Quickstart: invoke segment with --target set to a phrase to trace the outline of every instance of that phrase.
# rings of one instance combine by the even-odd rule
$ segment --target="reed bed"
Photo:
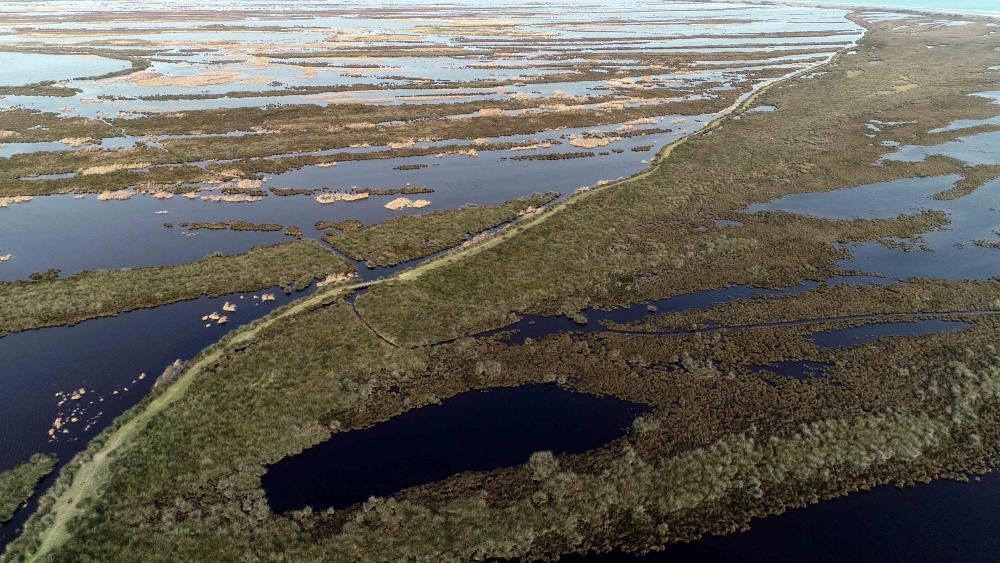
[[[318,223],[316,228],[325,227],[327,233],[323,240],[352,259],[365,260],[372,266],[389,266],[427,256],[436,252],[461,245],[469,234],[473,235],[515,219],[529,210],[533,211],[558,197],[556,192],[508,201],[504,204],[479,207],[471,205],[452,210],[438,210],[424,215],[402,216],[374,225],[362,228],[360,223]]]
[[[12,519],[16,510],[26,503],[33,494],[38,483],[54,469],[57,461],[54,455],[35,454],[28,461],[0,474],[0,525]]]
[[[0,331],[14,332],[43,327],[75,324],[91,318],[116,315],[121,312],[167,304],[204,295],[217,296],[236,292],[253,291],[279,285],[304,289],[315,279],[323,279],[331,273],[347,273],[354,270],[352,266],[315,241],[303,240],[266,247],[255,247],[247,253],[228,256],[214,256],[198,262],[171,266],[112,271],[80,272],[69,278],[57,279],[58,269],[38,276],[41,281],[0,283]]]

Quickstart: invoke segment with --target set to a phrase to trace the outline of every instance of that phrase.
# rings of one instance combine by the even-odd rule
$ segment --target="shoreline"
[[[757,0],[749,4],[754,5],[785,6],[827,8],[837,8],[849,10],[854,13],[859,13],[870,10],[884,10],[907,15],[926,15],[967,16],[1000,20],[1000,10],[993,12],[984,12],[969,10],[942,8],[916,7],[903,7],[888,5],[861,5],[848,1],[842,2],[835,0],[815,0],[811,2],[776,0]]]

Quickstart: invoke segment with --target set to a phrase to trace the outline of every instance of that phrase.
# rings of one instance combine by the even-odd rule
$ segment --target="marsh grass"
[[[538,208],[558,197],[556,192],[508,201],[501,205],[477,206],[469,205],[453,210],[438,210],[424,215],[402,216],[368,227],[358,228],[353,224],[317,224],[317,227],[329,225],[324,241],[354,260],[366,260],[370,265],[389,266],[421,258],[445,249],[460,245],[467,237],[510,221],[531,208]]]
[[[312,240],[302,240],[266,247],[255,247],[247,253],[228,256],[214,256],[198,262],[178,265],[115,271],[81,272],[68,278],[28,282],[0,283],[0,330],[12,332],[44,327],[75,324],[91,318],[116,315],[121,312],[162,305],[205,295],[216,296],[243,291],[252,291],[279,285],[305,289],[314,279],[325,279],[329,274],[354,272],[353,266]]]
[[[821,351],[796,328],[766,328],[734,334],[690,334],[665,336],[557,334],[515,346],[500,336],[475,340],[461,334],[512,322],[518,310],[577,313],[586,305],[612,305],[738,282],[778,286],[831,275],[835,261],[847,256],[833,243],[914,234],[947,222],[939,212],[879,221],[825,221],[778,213],[741,217],[743,228],[694,232],[708,217],[727,217],[750,202],[889,179],[954,172],[954,161],[871,167],[883,150],[857,141],[868,119],[919,120],[919,129],[942,125],[956,117],[996,110],[965,95],[986,88],[1000,38],[988,36],[984,25],[892,31],[898,22],[876,24],[854,58],[842,59],[830,74],[761,95],[782,111],[751,116],[675,148],[660,168],[628,181],[585,192],[493,245],[482,244],[403,280],[381,282],[355,303],[366,324],[340,294],[322,292],[253,325],[253,338],[233,335],[196,358],[182,377],[119,419],[65,470],[4,558],[73,561],[279,560],[344,562],[463,561],[514,558],[549,560],[558,554],[619,549],[639,553],[671,543],[744,529],[752,519],[895,481],[901,486],[938,477],[962,479],[1000,465],[1000,354],[996,345],[997,319],[985,318],[963,332],[905,338],[845,350]],[[331,433],[365,427],[419,406],[437,403],[468,389],[544,382],[643,402],[653,407],[626,438],[580,456],[533,455],[518,467],[466,473],[351,507],[273,515],[260,481],[268,466],[326,440]],[[831,363],[823,377],[798,380],[751,373],[749,366],[796,359]],[[994,289],[971,283],[946,289],[929,286],[897,300],[908,307],[924,294],[962,302],[961,287],[985,299]],[[845,293],[818,293],[801,302],[814,313]],[[920,87],[889,95],[896,73],[906,73]],[[145,425],[124,437],[110,459],[105,454],[123,428],[142,417]],[[892,308],[897,302],[873,291],[860,302]],[[346,222],[318,224],[354,235],[368,229]],[[142,410],[173,391],[173,402],[150,412]],[[946,42],[949,49],[925,50],[926,42]],[[96,478],[85,463],[107,463]],[[843,70],[871,71],[848,79]],[[921,136],[918,127],[899,134]]]
[[[887,162],[871,166],[892,149],[863,141],[869,120],[918,122],[892,128],[892,135],[910,142],[936,144],[946,139],[927,132],[961,117],[984,118],[996,115],[995,104],[967,95],[992,89],[991,74],[983,70],[993,65],[997,36],[976,36],[982,24],[967,28],[950,50],[927,50],[924,43],[944,36],[941,29],[907,35],[878,23],[854,56],[838,58],[836,71],[811,79],[793,80],[794,87],[770,88],[752,101],[782,108],[772,113],[744,113],[740,121],[727,120],[724,127],[671,146],[669,154],[648,172],[568,199],[531,227],[470,250],[462,259],[452,259],[376,287],[357,301],[357,308],[379,332],[397,344],[427,344],[506,325],[514,312],[568,315],[587,306],[616,306],[736,283],[778,288],[835,276],[834,265],[850,253],[836,248],[837,243],[912,236],[947,223],[945,215],[925,213],[879,221],[821,221],[779,214],[757,215],[733,233],[714,230],[695,232],[707,216],[745,220],[733,211],[788,194],[830,190],[902,178],[954,174],[969,175],[963,192],[976,187],[995,173],[985,167],[971,168],[951,159],[932,158],[916,163]],[[901,74],[920,87],[883,96]]]
[[[235,231],[279,231],[283,229],[282,225],[276,224],[257,224],[239,220],[228,220],[230,221],[212,222],[201,222],[179,223],[179,226],[185,227],[189,230],[198,230],[202,228],[212,230],[220,230],[229,229]]]
[[[57,462],[56,455],[49,455],[35,454],[28,461],[0,474],[0,524],[7,522],[12,518],[16,510],[28,501],[34,492],[37,485],[45,476],[52,472]]]

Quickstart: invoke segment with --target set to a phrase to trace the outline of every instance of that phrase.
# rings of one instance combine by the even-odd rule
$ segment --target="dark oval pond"
[[[581,453],[599,447],[624,435],[636,417],[649,411],[649,407],[610,397],[600,397],[571,391],[552,385],[527,385],[519,387],[465,392],[436,405],[415,409],[368,429],[334,434],[330,440],[272,465],[261,481],[271,507],[277,514],[310,506],[318,511],[330,507],[341,509],[366,500],[371,496],[384,497],[410,487],[438,481],[465,471],[483,471],[526,463],[533,452],[550,450],[557,454]]]

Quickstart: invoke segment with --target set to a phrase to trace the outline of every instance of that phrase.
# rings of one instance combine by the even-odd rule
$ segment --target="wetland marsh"
[[[101,11],[86,3],[57,0],[0,9],[0,62],[42,71],[4,75],[0,83],[0,516],[1,561],[271,560],[320,561],[616,560],[645,554],[645,560],[820,558],[830,538],[809,522],[891,520],[911,506],[978,519],[973,494],[936,492],[966,486],[995,495],[991,472],[1000,461],[1000,262],[996,197],[1000,182],[997,26],[990,18],[767,4],[626,2],[489,5],[485,3],[223,4],[209,12],[184,2],[121,4]],[[843,524],[848,539],[833,554],[889,560],[899,540],[935,557],[975,560],[982,543],[908,542],[906,526],[886,526],[882,534]],[[775,544],[783,531],[799,534],[795,551]]]

